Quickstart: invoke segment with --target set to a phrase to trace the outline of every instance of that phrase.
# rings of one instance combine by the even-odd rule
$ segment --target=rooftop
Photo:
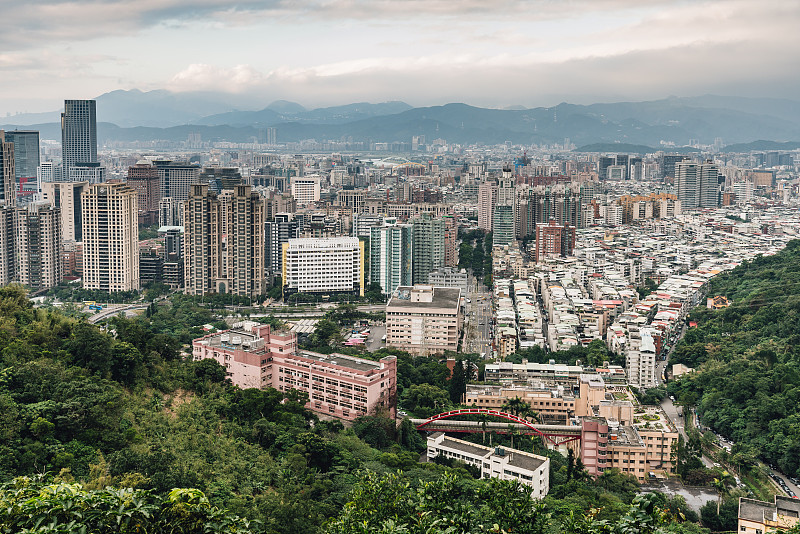
[[[509,450],[506,452],[510,453],[509,465],[531,471],[534,471],[540,467],[546,460],[545,458],[518,450]]]
[[[460,288],[451,288],[424,286],[400,286],[392,296],[387,305],[387,309],[392,308],[434,308],[457,309],[459,305],[459,300],[461,292]],[[421,291],[429,291],[433,294],[428,302],[417,298],[413,298],[414,294]]]
[[[365,372],[380,369],[382,365],[378,362],[335,353],[327,355],[308,351],[298,351],[298,356],[303,358],[312,360],[320,363],[339,366],[351,369],[360,372]]]

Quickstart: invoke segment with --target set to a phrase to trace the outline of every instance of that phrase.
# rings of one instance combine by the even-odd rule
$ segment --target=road
[[[683,438],[684,442],[688,441],[688,437],[685,431],[685,420],[682,414],[682,408],[681,410],[681,414],[668,396],[661,403],[662,408],[668,417],[676,427],[679,433]],[[713,461],[705,456],[702,456],[702,462],[709,469],[714,467]]]
[[[467,297],[470,302],[466,302],[466,315],[467,321],[466,332],[462,351],[469,353],[485,353],[486,357],[491,357],[492,351],[492,325],[491,292],[487,291],[483,284],[470,275]]]
[[[124,312],[126,316],[133,315],[134,311],[146,309],[149,305],[149,303],[143,304],[110,304],[101,311],[96,314],[89,317],[88,322],[93,324],[107,318]]]

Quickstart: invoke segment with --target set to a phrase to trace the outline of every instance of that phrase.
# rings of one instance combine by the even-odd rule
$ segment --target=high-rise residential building
[[[83,288],[112,292],[136,290],[140,288],[138,233],[138,209],[136,192],[124,183],[90,184],[81,195],[81,209],[83,217]]]
[[[456,351],[463,319],[460,302],[461,290],[457,288],[433,287],[429,285],[399,286],[386,305],[386,344],[418,355],[442,354],[446,351]]]
[[[272,221],[265,222],[265,266],[268,273],[273,274],[279,274],[282,270],[282,261],[283,245],[291,240],[299,237],[299,222],[294,218],[292,213],[276,213]]]
[[[659,158],[660,173],[659,177],[663,179],[668,177],[671,178],[675,177],[675,167],[676,163],[680,162],[686,157],[682,155],[668,154],[662,154]]]
[[[223,250],[221,205],[216,194],[209,194],[208,184],[193,184],[191,188],[191,193],[184,205],[184,259],[185,291],[191,295],[201,295],[217,292],[216,281],[222,277]]]
[[[513,205],[515,198],[516,181],[514,176],[510,167],[504,167],[503,170],[502,175],[498,182],[497,201],[497,205]]]
[[[47,161],[41,162],[37,170],[37,181],[41,190],[41,184],[45,182],[58,182],[63,180],[62,166],[56,162]]]
[[[445,252],[445,224],[442,218],[436,218],[430,213],[423,213],[409,221],[412,227],[412,284],[427,284],[429,272],[444,266]]]
[[[72,165],[69,170],[69,175],[65,178],[69,181],[74,182],[86,182],[93,184],[102,183],[106,181],[107,173],[106,168],[96,161],[92,163],[77,163]]]
[[[42,200],[52,205],[60,210],[62,239],[63,242],[79,242],[83,240],[83,219],[81,197],[85,189],[90,185],[86,182],[42,182]]]
[[[191,188],[191,193],[184,206],[184,272],[186,293],[200,295],[211,293],[230,293],[251,298],[263,294],[265,290],[264,201],[249,185],[238,185],[220,195],[209,190],[209,184],[193,184]]]
[[[265,267],[265,205],[261,196],[248,185],[235,185],[230,196],[229,218],[226,247],[227,263],[226,269],[229,282],[228,291],[239,296],[256,297],[266,292]]]
[[[608,167],[616,164],[616,158],[614,157],[601,156],[598,160],[598,175],[600,180],[603,181],[607,179],[607,171]]]
[[[331,238],[304,238],[292,239],[283,245],[282,264],[282,276],[285,299],[295,293],[319,293],[326,294],[337,293],[363,296],[365,285],[364,244],[356,237],[333,237]]]
[[[162,198],[169,197],[180,204],[186,201],[189,197],[191,184],[197,184],[201,169],[199,166],[183,162],[175,162],[168,160],[154,160],[153,164],[156,168],[158,172],[160,183],[160,193]]]
[[[478,228],[482,229],[487,232],[492,231],[494,209],[497,203],[497,185],[493,182],[482,182],[478,188]]]
[[[458,226],[456,218],[450,214],[443,217],[445,225],[445,252],[444,265],[447,267],[456,267],[458,264],[458,243],[457,239],[458,231]]]
[[[559,256],[564,257],[573,255],[576,238],[576,232],[575,227],[564,225],[558,225],[555,221],[551,221],[548,225],[536,225],[535,261],[540,261],[547,256]]]
[[[504,245],[510,245],[515,239],[515,228],[514,207],[510,205],[502,205],[498,204],[495,208],[493,217],[492,238],[493,246]]]
[[[4,203],[0,203],[0,286],[4,286],[15,280],[16,274],[16,263],[14,243],[15,231],[14,218],[15,214],[15,210],[14,206]]]
[[[320,183],[321,179],[319,175],[309,175],[307,176],[295,176],[291,178],[291,192],[298,205],[307,205],[319,201],[321,192]]]
[[[159,210],[161,197],[160,190],[160,179],[156,167],[146,160],[141,160],[134,165],[128,168],[127,179],[127,184],[137,192],[137,199],[140,212],[155,212]]]
[[[7,140],[4,131],[0,129],[0,189],[0,200],[7,205],[14,206],[16,197],[15,176],[15,169],[14,146],[13,142]]]
[[[202,170],[198,177],[198,183],[207,183],[210,190],[220,194],[224,190],[232,190],[237,185],[243,185],[242,176],[238,169],[234,168],[212,167],[207,167]]]
[[[62,157],[64,176],[70,179],[72,166],[98,162],[97,147],[96,100],[65,100],[65,106],[64,111],[61,115],[62,143]]]
[[[19,201],[27,202],[35,199],[38,191],[37,170],[40,164],[39,132],[34,130],[17,130],[5,132],[6,140],[14,143],[16,194]]]
[[[62,238],[60,209],[47,203],[36,202],[24,207],[17,207],[15,214],[15,236],[16,280],[34,291],[50,288],[60,283],[63,277],[63,265],[61,255]]]
[[[412,226],[408,224],[398,224],[396,218],[386,218],[382,226],[371,227],[370,242],[370,282],[380,284],[383,294],[391,294],[400,285],[412,285]]]
[[[182,204],[171,197],[162,197],[159,202],[159,226],[181,226],[183,223],[183,209]]]
[[[718,169],[716,165],[711,162],[701,163],[690,161],[683,161],[675,164],[675,181],[677,196],[683,210],[718,207],[719,203],[719,194]]]

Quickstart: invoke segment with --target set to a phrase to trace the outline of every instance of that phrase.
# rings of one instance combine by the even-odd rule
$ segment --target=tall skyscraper
[[[81,164],[98,163],[97,147],[96,100],[65,100],[65,111],[61,115],[62,141],[62,156],[64,176],[69,179],[72,167]]]
[[[264,293],[266,288],[265,277],[265,239],[264,200],[248,185],[236,185],[232,191],[227,190],[219,195],[209,189],[209,184],[193,184],[191,188],[191,193],[184,206],[184,263],[185,285],[187,293],[197,295],[209,293],[230,293],[247,297],[255,297]]]
[[[19,200],[30,200],[34,199],[39,189],[37,182],[37,170],[40,164],[39,132],[32,130],[14,130],[6,133],[6,140],[14,143],[14,148],[16,193]]]
[[[128,168],[127,180],[127,184],[137,192],[138,209],[142,212],[155,212],[159,210],[159,203],[161,199],[160,188],[160,181],[157,169],[147,161],[143,160]]]
[[[276,213],[272,221],[265,222],[265,247],[266,251],[265,260],[265,266],[268,273],[273,274],[277,274],[281,272],[282,268],[281,261],[283,246],[288,241],[299,237],[299,222],[294,218],[292,213],[282,212],[284,213]]]
[[[493,219],[492,238],[493,246],[502,245],[509,245],[515,240],[515,228],[514,207],[510,205],[498,205],[495,208]]]
[[[445,224],[441,218],[435,218],[429,213],[423,213],[419,216],[411,219],[412,233],[412,284],[427,284],[429,272],[444,266],[445,252]]]
[[[136,192],[124,183],[91,184],[84,191],[81,198],[81,208],[83,219],[83,285],[85,289],[93,289],[112,292],[138,290],[140,286],[138,238],[138,209]]]
[[[81,197],[84,190],[90,185],[86,182],[42,182],[42,199],[46,202],[60,210],[62,239],[63,242],[79,242],[83,240],[83,221]]]
[[[0,203],[0,286],[4,286],[15,280],[16,274],[16,267],[14,243],[14,220],[15,210],[14,206],[4,203]]]
[[[412,277],[412,226],[407,224],[398,224],[396,218],[386,218],[382,226],[375,226],[370,229],[370,282],[380,284],[383,294],[391,294],[399,286],[411,285]]]
[[[63,267],[61,255],[62,238],[60,209],[47,203],[36,202],[24,207],[17,207],[15,214],[15,247],[17,280],[34,291],[50,288],[60,283],[63,277]]]
[[[160,193],[162,198],[166,197],[170,197],[177,203],[181,204],[189,198],[190,188],[192,184],[198,183],[198,179],[200,172],[199,166],[194,165],[184,162],[173,162],[169,160],[154,160],[153,163],[157,169],[160,182]]]
[[[493,245],[509,245],[514,241],[516,234],[516,220],[515,213],[516,193],[515,180],[510,167],[504,167],[502,177],[499,181],[497,203],[494,210],[492,221]]]
[[[12,207],[15,203],[15,169],[14,146],[13,142],[7,140],[4,131],[0,129],[0,189],[0,201],[2,201],[7,205]]]
[[[482,182],[478,188],[478,228],[482,229],[487,232],[492,231],[492,220],[495,207],[497,203],[497,185],[493,182]]]
[[[681,203],[681,210],[716,207],[719,205],[719,194],[718,169],[716,165],[711,162],[701,163],[690,161],[682,161],[675,164],[675,182],[678,199]]]

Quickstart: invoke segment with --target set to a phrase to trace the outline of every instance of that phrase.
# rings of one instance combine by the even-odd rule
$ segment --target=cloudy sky
[[[708,1],[604,0],[245,0],[234,2],[222,0],[33,0],[3,3],[0,18],[0,114],[58,110],[65,98],[91,98],[115,89],[190,91],[205,90],[232,93],[243,109],[256,108],[277,99],[289,99],[310,107],[365,101],[403,100],[413,105],[434,105],[457,101],[491,107],[552,105],[562,101],[579,103],[714,94],[800,98],[800,0],[712,0]]]

